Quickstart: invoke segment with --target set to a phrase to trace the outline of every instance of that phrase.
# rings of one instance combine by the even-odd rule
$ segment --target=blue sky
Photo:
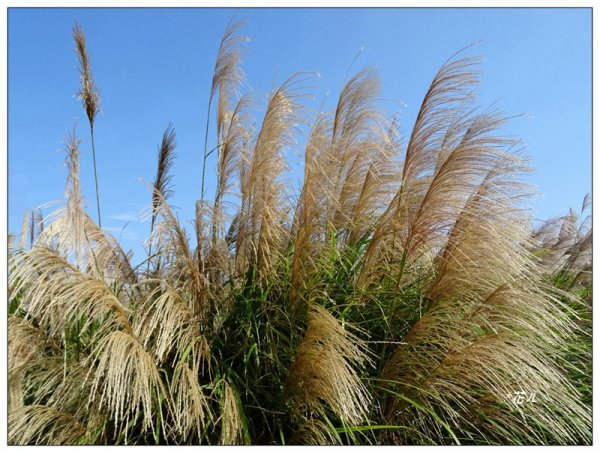
[[[150,182],[154,178],[157,147],[164,129],[172,121],[177,133],[177,158],[173,169],[175,194],[171,200],[183,222],[193,219],[193,208],[200,191],[201,160],[207,104],[218,44],[234,9],[26,9],[10,8],[8,16],[9,137],[8,168],[9,231],[19,232],[24,211],[63,197],[65,181],[64,139],[76,120],[81,143],[81,179],[89,214],[96,218],[93,172],[87,119],[75,94],[80,81],[70,32],[76,19],[85,30],[95,78],[101,90],[103,110],[96,121],[95,131],[103,226],[123,242],[124,248],[134,250],[136,262],[143,258],[141,244],[151,226],[141,220],[141,213],[150,205],[150,192],[140,179]],[[296,71],[318,71],[321,77],[310,82],[310,90],[316,97],[307,104],[317,110],[323,101],[329,106],[338,94],[347,69],[359,50],[364,48],[351,71],[374,64],[379,69],[387,109],[399,111],[403,134],[409,133],[424,93],[440,65],[454,52],[481,39],[467,54],[483,56],[479,104],[485,107],[494,103],[508,115],[528,114],[510,121],[502,132],[522,138],[536,173],[531,177],[541,195],[533,204],[538,220],[565,213],[571,206],[578,209],[585,194],[591,191],[591,9],[254,9],[240,9],[236,16],[247,21],[245,33],[250,38],[243,67],[249,83],[245,90],[254,89],[263,108],[269,90]],[[207,187],[214,181],[212,164],[208,170]]]

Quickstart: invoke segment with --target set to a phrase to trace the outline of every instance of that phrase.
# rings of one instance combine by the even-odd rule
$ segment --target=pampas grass
[[[168,200],[173,191],[175,132],[170,124],[162,136],[149,202],[152,214],[145,269],[133,268],[117,240],[101,229],[98,191],[98,226],[85,212],[79,174],[80,141],[72,131],[66,141],[67,180],[64,206],[43,218],[36,210],[26,214],[20,238],[11,240],[9,264],[9,443],[14,444],[214,444],[591,444],[591,224],[584,216],[588,206],[533,228],[529,210],[531,191],[522,178],[530,170],[517,142],[502,135],[509,119],[493,109],[480,110],[474,94],[478,81],[477,59],[460,52],[446,61],[431,82],[406,145],[395,116],[382,109],[381,83],[375,69],[367,67],[348,78],[332,111],[310,111],[310,73],[293,74],[269,94],[264,115],[258,116],[254,93],[242,93],[242,23],[231,21],[220,44],[209,100],[200,195],[191,232],[181,223]],[[92,131],[100,104],[81,27],[73,30],[81,68],[81,97]],[[208,131],[212,102],[216,100],[215,201],[205,201],[205,172],[209,164]],[[287,153],[303,147],[304,173],[298,186],[290,182]]]
[[[100,206],[95,147],[94,136],[94,127],[96,118],[100,110],[100,92],[92,75],[90,57],[86,45],[86,40],[84,32],[80,25],[76,23],[72,31],[73,37],[75,44],[75,50],[79,61],[81,85],[78,94],[89,122],[92,148],[96,196],[98,219],[98,224],[101,229],[101,211]]]

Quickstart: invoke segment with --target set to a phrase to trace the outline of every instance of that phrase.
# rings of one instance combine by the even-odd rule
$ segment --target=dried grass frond
[[[8,384],[9,388],[8,397],[9,410],[14,410],[24,405],[24,398],[25,376],[36,363],[44,360],[44,353],[48,350],[55,354],[60,351],[59,347],[52,338],[49,338],[45,332],[19,317],[13,315],[9,315],[8,322]]]
[[[24,403],[23,380],[25,374],[23,370],[8,372],[8,389],[7,393],[8,403],[8,411],[11,412],[23,407]]]
[[[69,132],[66,144],[66,158],[65,163],[68,169],[68,176],[65,191],[65,206],[56,210],[47,217],[52,221],[47,228],[41,228],[37,238],[37,244],[55,249],[67,260],[74,262],[75,267],[83,271],[92,270],[93,275],[112,283],[120,278],[126,282],[133,283],[136,279],[128,258],[116,240],[93,222],[85,212],[83,205],[83,199],[79,177],[80,172],[79,159],[79,145],[81,141],[76,136],[74,132]]]
[[[579,401],[578,392],[567,380],[559,364],[561,341],[568,337],[569,325],[552,301],[544,299],[544,295],[529,292],[530,282],[524,282],[521,287],[500,288],[482,302],[445,299],[437,304],[413,327],[387,365],[382,377],[400,397],[388,405],[386,417],[388,423],[409,423],[427,432],[441,444],[448,435],[435,417],[441,418],[450,426],[460,427],[461,432],[505,444],[516,442],[545,443],[545,437],[550,435],[564,443],[577,443],[589,438],[590,417],[587,410]],[[518,391],[525,391],[528,396],[535,393],[538,402],[522,406],[515,405],[513,399]]]
[[[65,189],[65,198],[66,202],[64,219],[65,225],[61,228],[54,228],[58,231],[57,246],[67,254],[71,251],[75,256],[75,262],[76,266],[80,265],[81,258],[80,254],[85,242],[84,222],[85,214],[83,206],[83,199],[79,177],[80,173],[79,158],[80,156],[79,147],[81,140],[77,138],[74,133],[69,133],[66,146],[66,163],[68,171],[67,183]],[[52,235],[52,230],[47,234]]]
[[[285,189],[280,177],[286,166],[283,152],[294,143],[294,131],[303,120],[300,101],[305,95],[301,92],[302,86],[311,75],[299,73],[294,75],[284,82],[270,97],[264,119],[254,147],[250,162],[242,181],[242,203],[243,209],[240,213],[240,225],[238,229],[237,260],[257,267],[260,278],[264,278],[278,259],[284,242],[285,230],[284,226],[288,219],[288,215],[283,198]]]
[[[20,370],[30,362],[41,355],[47,348],[55,352],[60,351],[59,347],[51,337],[50,339],[43,330],[33,325],[29,322],[15,315],[9,315],[8,320],[8,370],[11,372]]]
[[[87,254],[91,256],[90,262],[92,265],[90,269],[92,275],[99,279],[103,279],[108,285],[115,285],[119,290],[124,288],[131,291],[138,279],[131,264],[129,255],[125,253],[118,241],[111,235],[103,230],[86,214],[85,217],[85,227],[86,245],[88,249]]]
[[[591,225],[591,215],[584,216],[589,206],[589,197],[585,196],[583,201],[580,213],[578,215],[572,208],[568,215],[550,219],[539,226],[532,234],[532,241],[531,250],[540,260],[540,264],[549,275],[556,275],[561,273],[565,276],[569,274],[576,277],[572,281],[572,285],[591,280],[592,260],[592,243],[593,233]]]
[[[330,145],[329,130],[329,123],[325,115],[320,115],[316,120],[312,128],[305,150],[304,178],[302,186],[302,190],[297,203],[292,224],[293,251],[290,296],[293,305],[292,312],[297,313],[304,311],[297,303],[298,296],[302,291],[307,289],[308,276],[314,268],[314,259],[323,245],[327,228],[324,206],[330,195],[325,188],[324,179],[325,174],[322,164],[322,158],[328,151]]]
[[[160,220],[155,226],[155,231],[150,239],[157,258],[155,266],[155,272],[162,272],[162,276],[172,283],[173,287],[182,292],[192,294],[195,305],[195,313],[201,314],[206,307],[205,303],[207,295],[207,287],[208,283],[192,253],[189,247],[187,235],[168,204],[160,192],[153,192],[159,198],[158,213]],[[199,254],[202,255],[199,244]]]
[[[208,345],[200,329],[201,321],[194,313],[194,302],[185,299],[185,293],[181,293],[160,280],[155,280],[158,286],[148,294],[147,299],[138,312],[134,330],[144,348],[152,351],[159,363],[169,362],[174,365],[183,360],[190,363],[194,370],[200,369],[202,363],[208,363]],[[152,281],[145,281],[146,284]]]
[[[28,404],[50,404],[56,409],[77,415],[67,403],[82,394],[78,390],[82,387],[85,376],[77,383],[75,391],[61,393],[61,385],[65,384],[67,366],[60,344],[41,329],[33,325],[28,321],[10,314],[9,319],[8,343],[9,347],[8,366],[9,390],[9,406],[12,410],[22,406],[27,399]]]
[[[90,57],[86,47],[86,40],[84,32],[80,25],[76,22],[72,32],[76,48],[76,52],[80,66],[81,87],[78,93],[91,126],[93,127],[96,117],[100,109],[100,95],[99,90],[92,76],[91,69]]]
[[[147,352],[137,338],[126,332],[116,330],[107,335],[98,342],[93,353],[94,359],[91,366],[95,373],[90,401],[98,391],[100,395],[100,405],[106,406],[116,425],[124,428],[131,420],[136,420],[141,416],[141,427],[144,431],[154,427],[157,412],[161,412],[157,401],[165,395],[165,390],[162,382],[153,356]]]
[[[483,298],[505,283],[510,283],[515,279],[528,278],[532,264],[525,248],[530,232],[530,221],[527,213],[518,207],[525,195],[523,185],[516,182],[515,176],[522,170],[522,163],[514,155],[512,159],[507,157],[490,170],[475,192],[469,199],[449,230],[444,248],[440,251],[436,276],[429,293],[431,298],[450,297],[457,295]]]
[[[315,419],[309,419],[304,422],[293,435],[289,443],[291,445],[298,445],[296,444],[313,446],[338,445],[339,442],[335,435],[331,432],[331,427],[321,420]]]
[[[242,56],[242,51],[241,44],[250,40],[246,37],[239,34],[245,25],[245,22],[240,20],[236,21],[232,18],[225,31],[220,44],[212,80],[211,91],[209,101],[211,104],[215,95],[219,92],[217,111],[217,136],[221,136],[226,123],[226,118],[230,109],[232,100],[238,93],[239,87],[244,81],[244,73],[241,68]]]
[[[88,429],[95,428],[104,423],[107,415],[99,403],[99,399],[96,395],[90,404],[89,397],[92,391],[93,380],[91,379],[93,372],[85,365],[83,359],[79,362],[72,361],[65,363],[63,358],[61,374],[55,374],[55,386],[50,386],[50,380],[46,380],[46,386],[48,390],[48,404],[61,410],[71,413],[77,418],[83,422],[85,422]]]
[[[448,230],[462,210],[470,196],[474,193],[490,171],[505,160],[514,160],[513,175],[519,171],[525,171],[526,167],[518,162],[515,156],[508,157],[505,150],[512,146],[513,142],[491,134],[501,126],[504,120],[495,113],[478,115],[470,121],[467,129],[460,132],[455,139],[457,143],[448,143],[451,150],[446,158],[436,170],[430,184],[413,216],[407,219],[410,223],[403,246],[411,254],[423,246],[434,249],[445,241]]]
[[[158,153],[158,162],[156,178],[153,183],[153,199],[152,204],[153,206],[151,223],[153,228],[157,213],[158,207],[161,201],[155,193],[160,193],[165,201],[173,194],[172,185],[172,175],[169,174],[173,165],[175,157],[176,137],[175,130],[170,122],[167,129],[164,131]]]
[[[29,404],[34,405],[41,404],[48,405],[59,411],[68,413],[74,417],[89,430],[95,430],[105,422],[107,414],[99,405],[96,397],[90,402],[92,383],[90,378],[92,371],[83,364],[85,359],[70,358],[66,350],[67,345],[63,345],[65,349],[64,355],[53,355],[41,356],[28,367],[23,383],[23,389],[27,397]],[[81,355],[86,358],[86,354]]]
[[[200,384],[198,378],[198,369],[190,366],[184,362],[179,362],[176,367],[170,385],[170,392],[173,397],[173,413],[175,417],[176,425],[176,439],[180,436],[185,441],[191,436],[195,434],[198,443],[202,439],[202,435],[209,422],[214,416],[211,411],[209,401]]]
[[[440,151],[444,148],[444,142],[449,125],[454,124],[456,109],[460,109],[472,94],[473,87],[479,82],[473,66],[479,58],[465,58],[457,60],[452,56],[440,69],[434,78],[425,96],[416,119],[407,148],[402,177],[402,190],[411,193],[421,187],[418,180],[427,174],[431,174],[436,165]]]
[[[372,232],[398,189],[398,185],[401,178],[401,166],[397,159],[400,148],[400,133],[395,122],[391,121],[385,128],[381,127],[380,130],[375,130],[371,142],[366,142],[363,146],[369,146],[372,150],[369,160],[365,164],[361,174],[357,175],[358,181],[362,181],[361,185],[356,185],[356,194],[354,198],[350,218],[351,231],[347,240],[348,244],[352,245]]]
[[[380,146],[382,141],[381,124],[385,121],[376,103],[380,94],[381,82],[374,68],[365,68],[352,77],[346,84],[340,93],[333,120],[331,146],[327,164],[330,168],[329,181],[332,185],[330,189],[334,195],[329,207],[328,220],[336,231],[352,229],[351,221],[356,208],[365,179],[373,162],[380,158],[380,154],[384,151]]]
[[[217,139],[221,141],[226,122],[231,115],[231,106],[234,102],[234,97],[238,94],[238,90],[244,79],[244,74],[241,68],[241,42],[248,41],[246,37],[238,35],[244,24],[241,20],[234,22],[232,18],[227,27],[220,44],[214,71],[208,105],[205,134],[201,186],[201,200],[204,200],[205,175],[207,159],[212,152],[208,150],[208,138],[211,108],[215,95],[219,92],[217,111]]]
[[[384,369],[381,379],[392,384],[394,394],[399,397],[387,405],[387,421],[391,423],[413,423],[442,443],[448,435],[435,417],[442,418],[448,426],[460,426],[463,433],[513,444],[514,439],[534,443],[544,443],[544,435],[552,435],[566,443],[575,443],[588,437],[589,415],[581,404],[576,389],[565,379],[562,365],[563,343],[572,337],[576,327],[566,313],[568,309],[542,283],[527,248],[530,231],[527,216],[519,206],[524,195],[523,188],[515,184],[513,176],[520,171],[520,161],[505,159],[490,171],[475,193],[471,196],[448,233],[447,242],[437,261],[436,277],[428,296],[433,300],[432,307],[410,330]],[[537,393],[545,402],[525,408],[510,407],[514,392],[523,389]],[[514,438],[506,432],[514,432]]]
[[[123,328],[130,331],[127,309],[104,281],[83,274],[51,249],[37,245],[31,250],[11,257],[9,264],[10,271],[9,284],[14,294],[22,298],[21,308],[33,319],[46,329],[52,336],[57,337],[75,319],[85,319],[79,332],[85,332],[96,321],[102,321],[102,327],[98,334],[104,333],[115,328]]]
[[[477,58],[465,58],[456,60],[454,55],[440,69],[434,78],[423,100],[408,143],[405,154],[400,187],[386,210],[378,221],[367,251],[365,264],[361,276],[361,285],[366,285],[377,272],[378,263],[400,262],[404,267],[407,251],[407,240],[411,228],[436,175],[440,176],[440,169],[448,154],[447,149],[455,148],[460,144],[461,139],[471,137],[467,130],[461,138],[460,132],[465,130],[466,121],[465,106],[471,100],[474,86],[478,83],[477,72],[472,68]],[[467,171],[470,165],[474,165],[478,168],[480,156],[486,156],[481,152],[477,157],[463,160],[462,172]],[[489,120],[483,123],[482,131],[488,131]],[[469,193],[459,192],[458,198],[463,200]]]
[[[29,247],[32,247],[36,239],[40,235],[44,228],[44,225],[42,213],[40,209],[31,210],[31,216],[29,217],[28,238]]]
[[[244,425],[242,408],[240,405],[239,398],[236,391],[227,380],[222,380],[222,389],[223,395],[221,399],[221,428],[220,445],[240,445],[246,443],[244,432]]]
[[[73,417],[66,413],[58,411],[54,408],[42,405],[34,405],[32,406],[23,406],[17,410],[9,412],[8,426],[9,424],[8,435],[10,445],[76,445],[83,439],[86,434],[86,429]]]
[[[295,361],[291,367],[285,383],[285,398],[292,401],[296,414],[318,414],[326,408],[330,409],[345,423],[360,423],[368,420],[371,397],[360,378],[358,370],[371,363],[365,342],[347,330],[325,309],[311,302],[308,308],[307,329],[298,349]]]
[[[239,167],[239,162],[244,152],[244,148],[250,141],[250,136],[252,129],[250,126],[251,117],[248,110],[252,105],[252,100],[250,96],[246,95],[239,100],[234,110],[230,114],[221,132],[220,143],[218,149],[217,178],[217,184],[214,203],[212,221],[212,248],[214,249],[217,245],[217,238],[223,235],[223,226],[225,222],[223,208],[224,198],[229,194],[233,186],[233,177],[236,171]]]

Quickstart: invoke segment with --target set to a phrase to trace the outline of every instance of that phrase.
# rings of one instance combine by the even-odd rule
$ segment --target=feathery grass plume
[[[103,230],[85,213],[85,220],[84,225],[86,240],[87,252],[90,256],[91,269],[90,273],[99,279],[104,280],[110,287],[116,287],[115,294],[118,294],[125,290],[130,293],[134,289],[138,279],[130,262],[130,257],[126,254],[117,240],[111,235]]]
[[[65,374],[65,361],[63,357],[49,354],[46,356],[39,354],[37,358],[29,363],[26,371],[23,375],[21,390],[25,398],[24,402],[26,406],[41,404],[51,406],[55,409],[64,412],[68,412],[74,415],[69,411],[54,405],[50,400],[54,395],[54,391],[59,384],[63,381]],[[68,396],[72,398],[78,393],[72,393]],[[80,381],[79,385],[83,388]]]
[[[8,371],[8,381],[7,404],[9,413],[23,407],[24,403],[23,385],[24,371]]]
[[[321,306],[312,303],[308,305],[307,322],[307,329],[298,349],[296,358],[285,381],[285,400],[291,402],[293,412],[298,416],[304,414],[309,418],[316,416],[328,407],[345,424],[352,423],[357,424],[367,420],[371,402],[371,397],[359,376],[358,371],[368,364],[372,364],[365,342],[344,328],[336,318]]]
[[[93,277],[103,281],[110,285],[117,285],[116,293],[120,293],[124,289],[131,290],[137,279],[128,257],[116,239],[101,229],[83,210],[79,211],[75,210],[76,206],[71,206],[68,199],[66,208],[60,208],[49,215],[52,221],[37,239],[36,245],[53,249],[80,270],[90,273]],[[72,231],[83,238],[79,246],[68,233]]]
[[[307,96],[299,90],[312,74],[298,73],[286,80],[270,97],[264,119],[256,141],[248,170],[245,191],[246,199],[242,199],[242,204],[245,208],[245,212],[241,212],[240,222],[242,226],[238,230],[238,236],[242,235],[238,244],[238,259],[243,252],[241,260],[257,267],[259,276],[264,279],[279,257],[285,234],[284,224],[287,220],[287,212],[282,199],[285,189],[280,177],[286,166],[283,151],[294,143],[294,131],[302,121],[300,99]]]
[[[241,43],[248,41],[248,37],[238,35],[245,24],[242,20],[233,22],[233,17],[228,24],[220,44],[212,80],[211,91],[208,104],[203,161],[201,187],[201,199],[204,200],[205,175],[205,171],[207,159],[210,154],[207,148],[208,144],[208,136],[211,107],[215,96],[218,91],[217,122],[217,139],[220,140],[225,123],[231,107],[233,97],[237,95],[239,87],[243,82],[244,78],[244,74],[241,68],[242,57],[241,56]],[[221,143],[216,146],[220,147]]]
[[[394,119],[386,125],[380,132],[375,132],[373,142],[364,145],[373,147],[372,155],[368,164],[366,174],[361,175],[362,184],[356,187],[357,193],[350,219],[351,230],[347,240],[348,245],[353,245],[372,232],[376,223],[391,201],[397,190],[401,175],[401,170],[397,157],[400,146],[400,134]]]
[[[137,312],[138,318],[134,324],[136,334],[145,349],[151,350],[159,363],[170,361],[174,364],[187,358],[195,371],[201,368],[201,363],[208,363],[208,346],[200,329],[201,322],[194,313],[194,303],[183,298],[188,294],[174,290],[165,281],[157,280],[160,285],[149,294],[145,304]]]
[[[67,181],[65,187],[65,207],[52,212],[49,217],[51,222],[38,238],[38,244],[54,248],[66,258],[72,261],[77,268],[84,269],[90,264],[89,260],[90,256],[86,252],[87,245],[85,228],[86,216],[83,205],[83,199],[79,177],[80,173],[79,158],[80,154],[79,147],[81,140],[77,138],[74,131],[69,132],[66,143],[66,152],[65,165],[67,169]]]
[[[551,219],[544,223],[532,233],[532,244],[530,248],[533,254],[538,258],[540,270],[553,286],[567,292],[557,294],[561,301],[569,304],[569,310],[564,310],[579,328],[574,338],[565,342],[566,356],[564,363],[570,382],[580,390],[583,402],[591,414],[592,406],[592,302],[592,235],[591,216],[584,216],[589,206],[589,196],[585,195],[579,216],[571,209],[568,216]]]
[[[8,368],[9,372],[21,371],[29,363],[41,355],[45,349],[50,349],[57,352],[59,348],[52,339],[47,337],[44,331],[25,320],[15,315],[9,315],[8,320]]]
[[[205,259],[207,247],[206,242],[207,235],[206,228],[207,223],[206,218],[208,215],[209,211],[204,200],[196,200],[195,207],[194,229],[196,237],[196,249],[194,255],[199,272],[204,274],[206,266],[206,261]]]
[[[142,431],[154,428],[157,413],[161,413],[160,401],[165,395],[165,390],[153,357],[144,348],[137,338],[124,331],[115,330],[100,340],[93,354],[95,360],[92,367],[95,373],[90,401],[96,392],[100,392],[101,398],[101,403],[107,407],[115,424],[115,429],[124,429],[128,423],[138,420],[141,415],[141,427]]]
[[[100,109],[100,95],[96,84],[92,76],[90,58],[86,46],[86,39],[83,30],[79,24],[75,23],[72,32],[80,67],[80,72],[81,86],[78,93],[89,121],[91,137],[96,194],[98,217],[98,223],[101,229],[101,220],[97,171],[94,135],[94,126],[96,117]]]
[[[220,445],[239,445],[248,443],[247,434],[245,431],[245,424],[243,418],[244,417],[242,408],[240,407],[239,398],[235,389],[225,378],[221,382],[222,389],[221,406],[221,430]]]
[[[386,422],[397,424],[415,424],[439,443],[479,437],[502,443],[547,443],[550,435],[564,443],[588,442],[589,415],[579,401],[577,390],[566,380],[561,362],[563,341],[572,337],[575,327],[561,309],[561,303],[543,287],[526,247],[529,232],[523,210],[518,208],[523,192],[513,184],[512,175],[520,170],[518,162],[508,161],[490,173],[469,200],[453,226],[437,267],[437,277],[429,292],[433,307],[419,319],[404,338],[404,342],[389,360],[382,374],[386,392],[393,396],[386,409]],[[512,403],[515,392],[535,392],[543,404],[532,404],[522,408]]]
[[[528,294],[526,282],[521,288],[500,288],[479,304],[445,299],[439,302],[413,328],[405,338],[407,345],[399,348],[386,367],[383,378],[387,384],[386,391],[394,398],[387,408],[386,423],[417,426],[437,443],[459,442],[458,437],[469,443],[469,439],[486,439],[486,443],[553,443],[577,443],[589,441],[589,413],[579,402],[578,392],[565,378],[564,373],[548,350],[558,350],[561,344],[543,337],[548,325],[537,316],[550,314],[550,323],[564,324],[549,301],[544,301],[541,294]],[[537,402],[520,407],[515,401],[518,393],[536,398]],[[522,306],[525,301],[528,305],[539,304],[539,308],[532,316],[530,312],[523,312]],[[396,442],[405,443],[400,437]]]
[[[83,359],[77,360],[76,357],[71,357],[70,351],[65,351],[64,356],[47,354],[43,359],[38,360],[29,368],[25,381],[25,392],[28,396],[29,404],[43,404],[48,405],[59,411],[69,413],[90,430],[96,430],[104,421],[105,414],[95,401],[88,405],[92,383],[88,378],[91,371],[83,363]],[[68,348],[65,343],[61,347]]]
[[[527,243],[530,231],[528,215],[520,206],[526,194],[527,186],[517,180],[515,176],[528,169],[516,155],[506,155],[490,169],[476,191],[471,196],[447,233],[446,242],[438,255],[436,276],[429,290],[429,295],[434,301],[441,297],[468,296],[473,298],[485,296],[504,284],[529,276],[531,259],[523,248]]]
[[[387,262],[391,260],[399,262],[402,270],[408,253],[406,248],[408,232],[430,187],[436,171],[440,166],[440,157],[447,146],[448,134],[456,129],[456,116],[472,95],[472,91],[478,80],[473,65],[478,59],[470,57],[457,60],[454,55],[442,66],[434,78],[423,100],[406,149],[400,187],[394,198],[379,221],[369,245],[361,278],[361,285],[366,284],[370,279],[369,274],[376,272],[377,263]]]
[[[509,146],[514,145],[511,141],[489,134],[502,124],[502,119],[493,113],[478,115],[469,122],[466,130],[460,131],[455,138],[456,144],[446,137],[447,145],[450,149],[445,160],[438,166],[424,196],[420,202],[408,228],[403,246],[409,255],[414,255],[417,251],[428,252],[440,247],[446,240],[447,232],[471,195],[486,176],[490,169],[503,159]]]
[[[176,135],[175,130],[170,122],[167,128],[164,132],[158,152],[158,161],[156,178],[153,183],[151,225],[150,234],[152,237],[159,206],[161,201],[160,194],[166,200],[173,194],[172,183],[172,175],[169,174],[173,165],[175,157]],[[148,251],[148,258],[147,269],[149,270],[153,260],[152,249],[152,243],[150,243]]]
[[[58,385],[63,380],[64,370],[64,361],[60,343],[41,328],[34,326],[30,320],[26,320],[15,315],[9,315],[8,324],[8,343],[9,347],[8,364],[9,392],[9,411],[15,411],[25,405],[49,404],[58,410],[62,410],[61,406],[52,404]],[[72,392],[65,401],[80,393]],[[77,384],[81,388],[81,381]]]
[[[86,433],[86,429],[75,418],[68,414],[56,410],[51,407],[40,405],[35,405],[31,406],[25,406],[15,411],[11,411],[9,415],[8,426],[9,424],[8,436],[10,440],[10,445],[34,445],[38,444],[53,445],[74,445],[79,443],[80,439],[84,437]]]
[[[251,130],[249,123],[250,117],[248,111],[252,104],[250,96],[246,95],[239,100],[234,110],[221,121],[225,124],[220,129],[217,170],[217,184],[213,208],[212,225],[211,250],[218,255],[217,246],[217,238],[223,236],[224,215],[223,208],[224,198],[229,192],[234,184],[232,180],[236,170],[239,166],[239,161],[243,153],[243,148],[250,140],[249,134]]]
[[[15,410],[23,406],[24,402],[24,394],[25,374],[30,372],[31,367],[44,356],[44,350],[49,349],[54,352],[59,349],[52,339],[48,338],[44,332],[23,319],[14,315],[9,315],[8,322],[8,374],[9,388],[8,401],[9,411]]]
[[[248,220],[248,212],[251,200],[250,193],[250,178],[249,178],[253,152],[252,143],[249,139],[242,148],[240,158],[238,161],[238,169],[237,176],[239,183],[239,187],[240,205],[228,232],[227,242],[230,243],[235,251],[235,269],[238,274],[243,274],[247,269],[249,261],[249,257],[245,249],[246,240],[250,232],[250,223]]]
[[[35,320],[37,324],[44,327],[53,336],[59,335],[75,319],[85,319],[80,328],[80,334],[91,328],[94,322],[102,321],[98,334],[106,332],[113,328],[122,328],[131,331],[127,315],[127,310],[118,298],[104,282],[81,272],[49,248],[37,246],[26,252],[12,256],[9,265],[10,272],[9,285],[13,290],[14,297],[18,297],[26,303],[20,304],[26,311],[27,317]]]
[[[35,211],[36,218],[35,225],[35,236],[38,237],[43,232],[44,228],[44,219],[43,214],[40,208],[37,208]]]
[[[99,91],[92,76],[90,58],[87,50],[85,34],[79,23],[75,23],[72,32],[76,47],[76,52],[79,61],[80,67],[81,85],[79,93],[78,93],[91,126],[93,127],[96,117],[100,109],[100,98]]]
[[[314,256],[323,245],[327,228],[325,216],[323,210],[323,203],[332,196],[326,193],[323,175],[326,173],[321,165],[322,157],[327,153],[330,143],[328,129],[329,125],[325,115],[320,115],[316,120],[312,128],[305,150],[304,179],[300,196],[296,205],[291,235],[294,239],[292,265],[290,296],[293,305],[296,305],[297,299],[301,291],[305,290],[307,278],[314,266],[313,262]],[[295,306],[291,308],[293,313],[303,311],[300,307]]]
[[[65,190],[66,208],[64,217],[66,224],[64,229],[59,229],[59,247],[67,252],[72,251],[75,256],[75,266],[82,265],[80,253],[83,248],[85,232],[84,230],[85,214],[83,206],[83,198],[80,184],[79,147],[81,140],[77,138],[74,130],[69,135],[67,140],[66,149],[67,154],[66,161],[68,172],[67,184]]]
[[[380,92],[381,82],[374,68],[365,68],[352,77],[346,84],[340,94],[333,120],[329,168],[331,172],[328,179],[334,196],[328,208],[327,220],[331,223],[334,231],[344,231],[347,236],[353,227],[351,223],[360,197],[360,190],[369,174],[369,168],[374,161],[380,158],[382,140],[381,125],[385,120],[376,105]]]
[[[338,439],[336,437],[331,431],[331,427],[324,422],[318,419],[308,419],[299,427],[290,440],[289,445],[295,445],[299,444],[302,445],[319,446],[330,445],[335,445],[339,443]]]
[[[570,209],[569,214],[555,219],[550,219],[541,227],[541,231],[534,232],[534,238],[537,237],[541,238],[545,236],[545,244],[547,252],[541,256],[542,264],[549,268],[550,273],[559,269],[565,264],[567,256],[567,252],[576,242],[578,217],[574,211]],[[547,231],[551,229],[555,231]]]
[[[242,58],[242,49],[241,44],[250,41],[248,37],[239,34],[246,24],[243,20],[235,21],[232,18],[228,24],[224,33],[219,49],[214,71],[209,102],[213,100],[218,90],[217,121],[217,136],[221,136],[234,102],[234,98],[239,94],[238,91],[240,87],[244,82],[245,76],[241,68]]]
[[[188,439],[195,434],[196,438],[194,443],[200,443],[204,432],[208,424],[215,416],[211,411],[208,398],[198,380],[199,369],[191,367],[186,363],[181,361],[176,365],[170,387],[170,391],[173,398],[173,413],[176,420],[174,438],[182,438],[184,442],[188,442]]]
[[[152,213],[151,224],[151,232],[154,228],[154,224],[156,219],[158,207],[160,203],[157,193],[161,193],[164,200],[168,200],[173,193],[172,186],[172,175],[169,174],[172,168],[175,157],[176,137],[175,130],[170,122],[167,129],[164,131],[158,153],[158,162],[156,178],[153,183]]]
[[[541,264],[548,273],[561,277],[568,285],[572,285],[590,280],[592,267],[592,240],[591,215],[584,216],[589,206],[589,195],[585,195],[579,215],[572,208],[567,216],[550,219],[538,227],[532,234],[534,242],[532,252],[541,259]]]
[[[158,214],[161,220],[155,226],[155,232],[151,240],[160,259],[157,264],[156,271],[161,265],[163,270],[162,278],[169,280],[177,291],[190,293],[193,301],[193,312],[202,318],[206,313],[206,303],[208,287],[207,279],[195,260],[192,252],[189,247],[186,231],[182,228],[168,204],[160,193],[155,191],[159,201],[158,208]]]
[[[57,355],[48,355],[35,361],[29,368],[24,381],[24,392],[27,396],[28,406],[43,405],[48,406],[57,411],[68,414],[78,421],[86,430],[85,435],[78,440],[77,444],[106,443],[106,428],[108,413],[99,404],[99,397],[95,394],[92,401],[88,401],[91,394],[91,387],[92,383],[89,378],[91,371],[74,358],[69,353],[67,344],[63,344],[65,351],[64,357]]]

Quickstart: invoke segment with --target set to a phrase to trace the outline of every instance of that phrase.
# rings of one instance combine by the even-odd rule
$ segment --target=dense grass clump
[[[135,269],[117,241],[98,226],[84,211],[79,178],[79,139],[72,134],[67,145],[68,177],[64,207],[44,222],[38,213],[25,222],[21,239],[11,244],[9,266],[9,443],[18,444],[589,444],[591,440],[591,225],[574,212],[533,229],[528,209],[529,189],[521,180],[527,168],[514,142],[498,133],[506,119],[496,111],[478,110],[472,93],[477,83],[476,59],[452,56],[433,78],[406,144],[400,138],[397,123],[379,108],[380,82],[374,69],[359,70],[343,87],[334,111],[312,115],[306,105],[308,74],[294,74],[270,95],[262,122],[253,120],[252,92],[239,97],[242,86],[240,23],[230,24],[221,43],[209,100],[215,104],[217,186],[212,201],[205,197],[204,170],[191,240],[167,201],[172,191],[170,170],[175,157],[176,135],[171,124],[162,137],[151,201],[151,224],[147,259]],[[81,97],[93,131],[95,111],[87,102],[96,98],[83,31],[77,26],[75,38],[82,67]],[[286,180],[286,152],[296,144],[297,134],[309,127],[301,187],[292,187]],[[207,169],[212,148],[206,142],[200,160]]]

